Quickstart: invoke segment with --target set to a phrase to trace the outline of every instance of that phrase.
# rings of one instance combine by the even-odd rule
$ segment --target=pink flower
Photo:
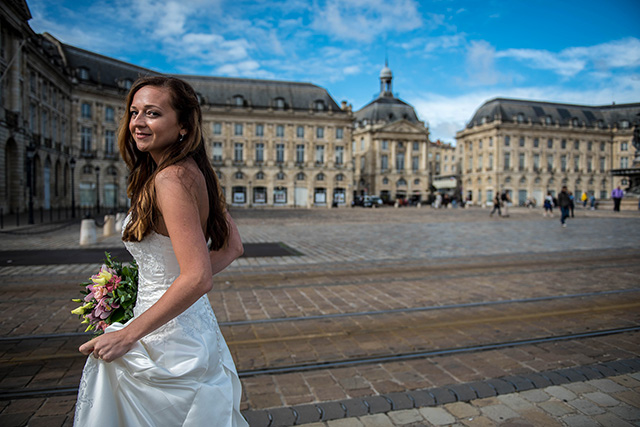
[[[101,329],[103,331],[109,326],[105,321],[101,321],[97,324],[97,328]]]

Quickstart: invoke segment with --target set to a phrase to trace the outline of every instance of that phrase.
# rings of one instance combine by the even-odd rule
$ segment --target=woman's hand
[[[95,338],[79,347],[79,351],[86,355],[93,353],[93,356],[106,362],[111,362],[120,357],[129,351],[134,344],[128,339],[124,330],[115,331],[107,333]]]

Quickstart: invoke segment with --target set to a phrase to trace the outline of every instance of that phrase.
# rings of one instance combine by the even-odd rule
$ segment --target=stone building
[[[394,96],[392,90],[393,75],[390,69],[385,65],[380,74],[380,94],[376,99],[354,113],[353,145],[354,195],[377,195],[387,202],[399,199],[409,199],[415,202],[423,200],[429,192],[430,185],[428,169],[429,133],[428,127],[418,119],[413,107]]]
[[[138,77],[160,73],[61,43],[49,34],[37,35],[27,24],[31,17],[26,1],[11,1],[0,4],[0,169],[0,207],[4,214],[68,208],[74,203],[79,209],[126,207],[127,170],[119,155],[117,144],[117,129],[124,112],[123,100],[132,84]],[[350,204],[353,176],[351,165],[351,125],[353,116],[348,105],[338,106],[325,89],[306,83],[191,76],[178,76],[190,82],[200,95],[207,147],[213,166],[219,176],[229,204],[243,206],[325,206]]]
[[[460,198],[460,179],[458,168],[458,163],[456,157],[456,147],[450,143],[446,143],[439,140],[434,142],[430,142],[430,146],[428,158],[428,169],[430,173],[433,190],[441,193],[445,193],[452,197]]]
[[[631,145],[633,134],[633,123],[640,112],[640,103],[620,105],[590,106],[498,98],[488,101],[479,108],[465,128],[456,134],[457,147],[463,195],[474,204],[490,203],[496,192],[508,191],[514,204],[522,205],[529,199],[534,199],[539,206],[547,192],[556,195],[564,184],[579,199],[583,192],[591,193],[598,199],[608,199],[613,188],[619,185],[625,186],[624,178],[612,176],[611,171],[631,164],[633,156]]]

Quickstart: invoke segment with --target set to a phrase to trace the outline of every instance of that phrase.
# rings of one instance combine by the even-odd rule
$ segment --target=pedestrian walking
[[[567,191],[567,187],[563,186],[560,193],[558,197],[558,201],[561,212],[561,226],[566,228],[566,220],[569,216],[570,204],[570,200],[569,195]]]
[[[546,198],[545,196],[544,205],[544,211],[543,216],[547,216],[548,213],[550,217],[553,217],[553,204],[554,206],[553,198],[551,194],[551,192],[548,192]]]
[[[508,217],[509,213],[508,206],[511,201],[511,200],[507,191],[503,191],[501,195],[501,198],[502,206],[504,209],[504,217]]]
[[[569,204],[570,214],[571,218],[574,218],[575,199],[575,198],[572,192],[569,192],[570,206]]]
[[[617,188],[612,191],[611,196],[614,202],[614,211],[615,211],[619,212],[620,210],[621,201],[624,196],[624,192],[619,185]]]
[[[582,203],[583,201],[583,208],[586,208],[587,203],[588,199],[588,195],[587,192],[583,192],[581,198]]]
[[[500,194],[496,194],[494,198],[493,199],[493,209],[490,214],[492,217],[496,210],[498,211],[498,215],[501,216],[502,216],[501,211],[500,204],[501,206],[501,201]]]

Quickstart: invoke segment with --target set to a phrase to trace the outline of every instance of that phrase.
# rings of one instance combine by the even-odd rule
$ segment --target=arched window
[[[242,172],[238,171],[239,172],[236,172],[234,176],[235,176],[235,179],[242,179],[244,178],[244,174]]]
[[[524,123],[525,119],[525,117],[523,113],[518,113],[517,116],[517,122],[520,123]]]
[[[398,187],[402,186],[406,186],[407,184],[406,180],[402,178],[401,178],[397,181],[397,185]]]
[[[316,180],[319,181],[323,181],[325,179],[325,175],[322,173],[320,173],[316,175]]]
[[[285,109],[285,103],[284,99],[279,97],[274,100],[275,108],[279,110],[281,110]]]
[[[386,177],[384,177],[382,181],[382,182],[384,185],[388,185],[389,183],[389,179]]]
[[[233,97],[234,101],[234,105],[237,107],[243,107],[244,105],[244,99],[242,95],[236,95]]]
[[[296,180],[301,181],[306,179],[305,173],[301,172],[296,175]]]
[[[262,173],[261,171],[257,173],[255,179],[258,180],[264,180],[265,176],[263,172]]]
[[[344,175],[342,174],[338,174],[335,179],[337,180],[335,181],[343,181],[344,179]]]
[[[284,180],[286,177],[284,173],[283,172],[279,172],[276,176],[276,179],[279,180]]]

